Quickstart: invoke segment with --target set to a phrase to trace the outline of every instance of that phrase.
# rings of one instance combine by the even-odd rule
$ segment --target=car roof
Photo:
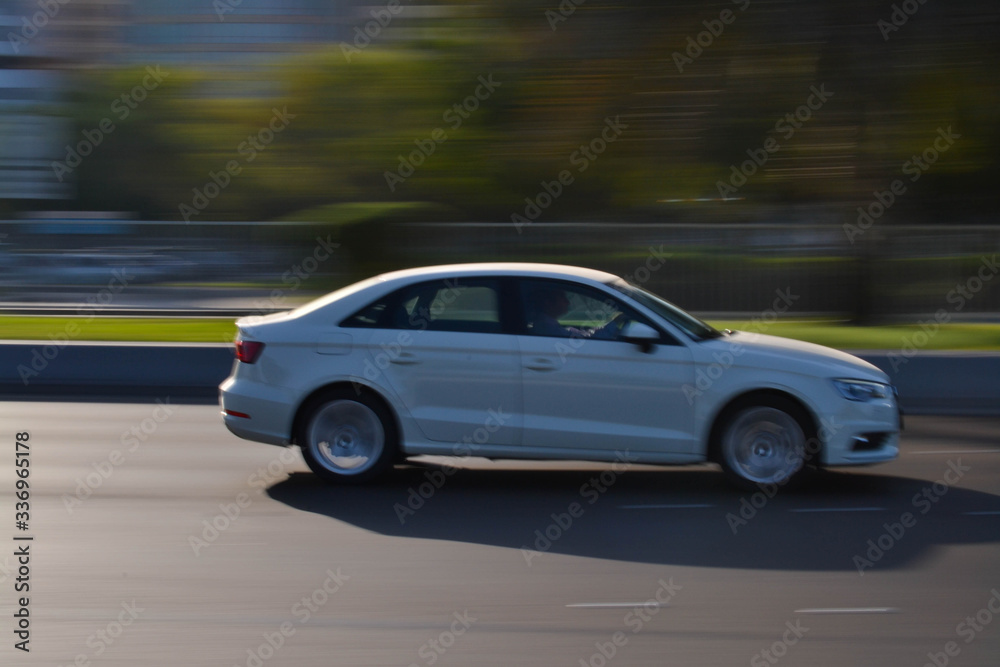
[[[474,263],[430,266],[393,271],[372,277],[342,288],[308,303],[290,312],[276,314],[256,321],[261,322],[304,316],[323,310],[334,303],[348,311],[361,306],[370,300],[411,283],[429,280],[481,276],[495,277],[499,276],[574,279],[592,284],[605,283],[618,279],[615,275],[597,270],[557,264],[510,262]]]
[[[494,262],[492,263],[473,263],[444,265],[405,269],[382,274],[376,278],[386,282],[407,282],[411,280],[443,278],[458,276],[518,276],[522,277],[575,278],[604,283],[617,278],[614,274],[587,268],[565,265],[541,263],[515,262]]]

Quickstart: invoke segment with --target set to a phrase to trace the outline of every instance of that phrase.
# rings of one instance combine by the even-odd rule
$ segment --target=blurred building
[[[0,199],[31,200],[64,199],[74,196],[72,177],[60,181],[51,166],[54,161],[63,159],[78,130],[63,115],[63,106],[71,91],[69,72],[103,66],[177,63],[213,67],[242,66],[265,63],[279,57],[343,39],[349,34],[359,7],[351,0],[338,2],[329,0],[0,0]]]
[[[75,130],[63,115],[62,105],[66,101],[68,80],[64,73],[69,70],[91,67],[110,62],[121,52],[126,5],[125,0],[47,0],[32,2],[28,0],[0,0],[0,156],[0,199],[44,200],[69,198],[74,194],[70,179],[60,181],[51,167],[52,162],[63,158]]]
[[[125,47],[122,60],[147,65],[152,59],[158,63],[223,64],[246,64],[247,59],[273,60],[276,55],[290,54],[342,39],[348,32],[354,1],[318,0],[132,0],[128,3],[126,27],[123,32]]]
[[[354,0],[0,0],[0,26],[4,33],[0,56],[43,59],[50,67],[77,68],[103,64],[126,64],[151,60],[205,64],[254,55],[269,56],[292,53],[343,39],[349,34],[362,7]]]
[[[3,31],[3,39],[0,43],[0,55],[8,66],[12,60],[34,68],[64,69],[86,67],[111,62],[123,48],[123,29],[130,0],[0,0],[0,27]]]
[[[121,0],[0,0],[0,203],[13,200],[55,207],[50,201],[70,199],[76,195],[73,179],[59,178],[51,164],[63,159],[78,130],[67,113],[73,70],[85,69],[108,63],[120,52],[125,3]],[[92,261],[55,254],[37,264],[30,260],[43,259],[41,255],[23,251],[30,249],[23,235],[3,232],[3,251],[0,255],[0,284],[7,294],[11,284],[32,284],[31,276],[51,275],[66,266],[76,280],[82,277],[81,271],[95,273]],[[97,267],[102,277],[104,267]]]
[[[58,100],[62,80],[58,72],[52,70],[4,65],[0,67],[0,199],[57,199],[72,196],[70,182],[60,183],[50,165],[52,161],[62,157],[65,143],[69,140],[70,132],[67,121],[58,115]]]

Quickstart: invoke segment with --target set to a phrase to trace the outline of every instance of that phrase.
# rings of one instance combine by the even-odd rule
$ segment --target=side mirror
[[[641,322],[631,321],[623,329],[620,335],[620,339],[638,345],[644,353],[650,353],[654,348],[656,343],[660,341],[660,334],[650,326]]]

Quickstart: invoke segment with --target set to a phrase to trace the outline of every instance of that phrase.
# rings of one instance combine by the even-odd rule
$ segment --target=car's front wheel
[[[793,406],[776,401],[771,404],[748,405],[733,411],[724,423],[721,433],[719,460],[729,479],[742,488],[755,489],[764,484],[785,485],[797,480],[802,473],[808,459],[806,434],[801,417]]]
[[[363,483],[376,477],[392,465],[396,453],[397,437],[393,421],[384,406],[366,396],[359,396],[350,391],[331,392],[313,400],[305,407],[297,438],[305,460],[312,471],[325,479],[345,483]]]

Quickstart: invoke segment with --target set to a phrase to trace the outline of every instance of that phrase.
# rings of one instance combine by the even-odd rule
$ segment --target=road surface
[[[667,469],[617,465],[461,461],[457,470],[430,459],[368,487],[329,487],[310,475],[297,451],[241,441],[224,430],[215,405],[179,405],[166,397],[141,403],[8,402],[2,408],[4,452],[0,457],[0,565],[0,665],[248,666],[361,665],[594,665],[852,665],[997,665],[1000,640],[1000,419],[909,417],[899,460],[878,467],[814,475],[807,491],[752,494],[735,491],[709,466]],[[15,525],[15,441],[17,432],[30,432],[30,517],[27,531]],[[30,593],[16,593],[18,550],[29,544]],[[28,596],[28,653],[15,649],[22,595]]]

